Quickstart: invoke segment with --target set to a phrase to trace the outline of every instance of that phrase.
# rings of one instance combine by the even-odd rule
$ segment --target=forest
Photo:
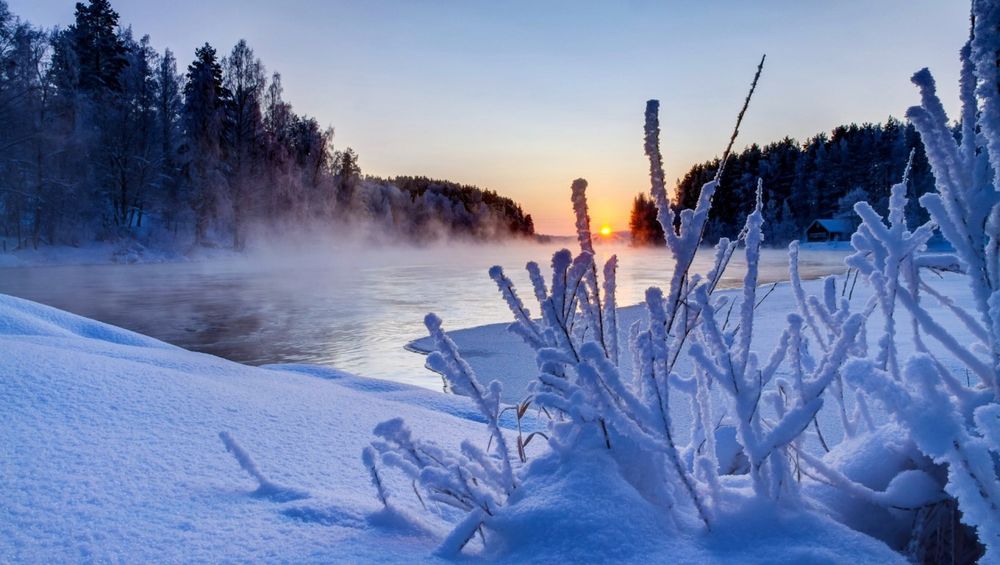
[[[268,237],[304,227],[338,236],[349,230],[405,241],[423,241],[444,235],[476,239],[533,235],[532,219],[515,201],[476,187],[418,177],[383,179],[362,174],[357,153],[350,148],[334,150],[334,130],[315,118],[298,114],[284,97],[280,72],[269,72],[244,39],[223,54],[207,42],[195,50],[186,68],[171,49],[156,51],[148,38],[123,25],[108,0],[92,0],[76,4],[74,23],[64,29],[45,29],[21,20],[0,0],[0,221],[4,251],[59,245],[81,246],[94,241],[131,242],[162,248],[225,247],[242,250],[252,237]]]
[[[831,218],[855,219],[853,205],[866,200],[880,213],[888,211],[889,187],[901,178],[912,151],[912,163],[907,190],[912,203],[934,188],[934,179],[919,135],[912,124],[891,117],[883,124],[841,125],[828,133],[820,133],[801,143],[788,137],[764,146],[753,144],[728,158],[705,234],[706,242],[716,242],[722,237],[732,237],[740,231],[747,213],[754,208],[758,178],[762,179],[764,206],[764,235],[767,245],[783,245],[792,240],[801,239],[804,231],[813,220]],[[663,244],[663,232],[656,220],[656,205],[647,195],[641,194],[634,199],[629,223],[635,244]],[[694,207],[702,185],[712,179],[719,166],[719,159],[695,165],[676,183],[671,200],[677,210]],[[914,204],[907,208],[908,220],[915,225],[926,220],[926,212]]]

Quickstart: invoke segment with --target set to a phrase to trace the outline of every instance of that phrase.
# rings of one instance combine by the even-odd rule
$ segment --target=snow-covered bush
[[[415,439],[403,420],[398,418],[381,423],[374,431],[381,438],[363,452],[363,460],[370,473],[380,501],[388,507],[389,497],[378,469],[377,461],[400,470],[412,480],[413,490],[425,507],[427,502],[456,509],[466,514],[439,547],[439,554],[450,555],[459,552],[477,532],[487,518],[493,515],[517,486],[506,439],[499,426],[501,386],[496,380],[487,387],[482,386],[471,367],[461,358],[454,343],[444,332],[438,317],[428,313],[425,324],[434,340],[437,350],[428,356],[428,365],[441,373],[456,393],[471,397],[486,420],[491,433],[491,443],[496,446],[494,458],[469,441],[463,441],[459,453],[451,452],[430,441]]]
[[[628,328],[619,328],[615,292],[616,257],[599,264],[592,241],[583,178],[571,186],[580,252],[560,251],[553,255],[548,278],[534,261],[526,266],[540,314],[535,318],[499,265],[489,272],[515,319],[508,328],[534,350],[537,374],[526,398],[514,407],[501,406],[499,384],[482,385],[432,314],[425,320],[438,349],[428,360],[456,392],[472,397],[491,433],[486,451],[465,441],[457,453],[415,438],[399,419],[384,423],[375,430],[380,439],[363,456],[382,503],[392,504],[378,466],[394,466],[410,477],[421,504],[434,503],[460,510],[440,553],[456,554],[478,533],[488,547],[492,524],[509,504],[524,503],[536,491],[579,468],[613,470],[614,477],[593,475],[592,482],[618,489],[624,484],[662,514],[667,534],[707,531],[749,507],[828,513],[905,551],[907,541],[864,529],[861,507],[877,509],[910,539],[909,555],[920,559],[936,509],[957,507],[993,559],[1000,548],[1000,204],[1000,97],[996,56],[1000,46],[1000,7],[989,1],[974,1],[975,35],[963,52],[961,141],[956,142],[927,71],[914,75],[924,100],[907,114],[920,130],[939,190],[920,199],[932,221],[912,229],[906,223],[908,169],[892,189],[888,217],[883,219],[864,201],[854,207],[861,220],[839,293],[837,276],[825,279],[821,297],[807,295],[799,273],[797,242],[789,246],[789,288],[795,303],[769,352],[755,351],[755,315],[765,298],[757,289],[763,218],[760,194],[739,235],[718,242],[709,271],[692,272],[720,178],[750,95],[714,179],[704,184],[694,209],[676,210],[668,197],[659,147],[658,101],[646,103],[644,148],[650,163],[651,194],[673,263],[666,288],[646,291],[645,316]],[[922,271],[953,269],[957,263],[969,280],[977,312],[966,312],[921,279]],[[967,349],[921,303],[932,296],[981,343]],[[715,292],[732,257],[742,249],[747,266],[741,287],[734,293]],[[936,226],[955,249],[954,258],[923,254]],[[858,309],[848,289],[851,274],[871,288],[872,299]],[[520,422],[527,410],[535,410],[546,428],[523,437]],[[836,413],[823,421],[840,423],[840,433],[824,437],[817,416],[826,404]],[[955,360],[980,382],[965,384],[945,365],[944,357]],[[902,360],[902,335],[911,336],[915,355]],[[516,413],[517,427],[500,425],[506,411]],[[884,322],[874,331],[866,324],[877,311]],[[907,332],[896,325],[904,310],[911,321]],[[688,400],[689,412],[678,411],[677,395]]]
[[[948,469],[945,488],[958,502],[963,521],[976,529],[980,541],[986,548],[985,560],[1000,559],[1000,354],[1000,174],[1000,97],[997,55],[1000,50],[1000,8],[995,1],[973,1],[973,34],[962,50],[960,139],[955,139],[928,69],[917,72],[912,79],[921,92],[921,105],[910,108],[906,114],[920,132],[936,181],[937,193],[924,195],[919,201],[932,217],[929,223],[910,231],[905,222],[905,184],[893,186],[889,215],[885,222],[864,201],[854,206],[863,223],[851,241],[856,251],[847,262],[868,278],[887,323],[875,358],[852,362],[845,370],[846,378],[868,391],[908,430],[915,444],[926,456]],[[934,267],[957,262],[970,287],[976,312],[964,311],[921,279],[922,267]],[[926,295],[934,298],[979,341],[971,346],[959,342],[943,321],[935,318],[921,302]],[[912,317],[911,334],[916,354],[904,363],[899,363],[894,312],[899,305]],[[935,224],[954,249],[954,261],[917,255],[931,237]],[[944,354],[957,360],[965,371],[961,377],[941,361]]]
[[[804,364],[800,358],[804,352],[803,317],[792,313],[777,347],[762,365],[751,348],[757,299],[757,281],[762,218],[759,188],[757,206],[748,219],[744,234],[747,264],[740,305],[739,326],[732,332],[726,333],[718,318],[715,305],[710,301],[706,287],[698,287],[694,298],[700,309],[699,340],[691,346],[690,354],[696,364],[699,381],[706,390],[715,383],[730,396],[740,442],[749,460],[752,483],[756,494],[777,499],[785,494],[797,496],[791,464],[794,458],[790,452],[792,444],[801,442],[802,435],[824,404],[823,394],[838,375],[838,370],[855,348],[863,323],[861,314],[848,315],[846,304],[836,311],[822,310],[838,331],[829,333],[824,343],[817,328],[817,340],[826,344],[820,362]],[[766,388],[785,359],[789,357],[794,383],[779,382],[777,389],[769,392]],[[775,416],[770,422],[764,416],[760,404],[765,399],[771,401]],[[716,468],[711,460],[705,467],[707,474]],[[700,410],[711,411],[711,406],[704,402]],[[651,316],[651,324],[659,320]]]

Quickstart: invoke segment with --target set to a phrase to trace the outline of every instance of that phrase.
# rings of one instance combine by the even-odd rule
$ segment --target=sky
[[[957,114],[958,51],[968,35],[968,3],[958,0],[605,1],[368,0],[344,1],[310,0],[111,0],[123,25],[131,25],[137,35],[149,34],[154,48],[172,48],[182,66],[193,60],[194,49],[207,41],[224,54],[243,37],[271,71],[281,72],[287,99],[297,111],[335,128],[335,148],[355,148],[363,172],[380,176],[423,175],[492,189],[515,199],[533,216],[538,233],[573,233],[570,184],[578,176],[588,179],[592,222],[625,230],[633,196],[649,189],[648,165],[643,153],[642,129],[645,100],[661,99],[661,145],[668,180],[682,177],[690,166],[721,154],[762,53],[768,54],[764,72],[736,145],[763,144],[789,136],[801,140],[841,124],[884,121],[889,115],[900,117],[919,99],[908,78],[919,68],[930,67],[950,115]],[[72,0],[7,0],[14,13],[44,28],[73,22]]]

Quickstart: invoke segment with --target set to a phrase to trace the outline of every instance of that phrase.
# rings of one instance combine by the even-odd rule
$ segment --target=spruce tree
[[[182,114],[184,144],[182,150],[185,175],[189,188],[190,204],[195,214],[195,244],[206,245],[211,220],[216,215],[221,193],[227,181],[225,175],[226,140],[230,129],[230,96],[223,84],[221,66],[217,59],[215,49],[207,43],[196,50],[196,58],[188,67],[184,91],[185,97]]]
[[[112,9],[109,0],[90,0],[88,4],[76,3],[75,22],[67,30],[79,72],[79,86],[84,92],[120,91],[120,74],[127,64],[127,47],[118,33],[118,14]]]
[[[358,157],[356,153],[352,148],[348,147],[345,151],[337,153],[335,167],[337,172],[336,199],[339,211],[342,214],[348,209],[352,201],[359,179],[361,172],[358,163]]]
[[[629,224],[633,245],[665,245],[665,238],[663,230],[657,218],[657,210],[654,201],[643,193],[639,193],[633,201]]]

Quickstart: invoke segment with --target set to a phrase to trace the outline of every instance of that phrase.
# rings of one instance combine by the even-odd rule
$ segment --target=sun
[[[599,233],[603,236],[609,236],[612,232],[611,227],[607,225],[604,225],[600,228]]]

